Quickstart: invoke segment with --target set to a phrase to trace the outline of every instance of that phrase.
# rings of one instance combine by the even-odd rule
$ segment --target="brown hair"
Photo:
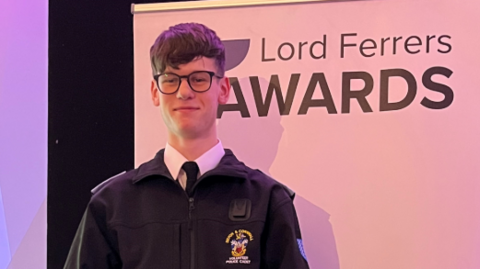
[[[198,23],[183,23],[171,27],[167,30],[161,33],[156,40],[150,50],[150,57],[152,69],[154,75],[164,72],[167,66],[177,69],[179,65],[188,63],[196,58],[201,56],[215,59],[218,74],[216,75],[223,77],[225,70],[225,49],[223,44],[214,31],[203,25]]]

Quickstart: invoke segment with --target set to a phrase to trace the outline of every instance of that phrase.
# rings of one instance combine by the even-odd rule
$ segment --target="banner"
[[[135,165],[150,159],[166,142],[166,131],[159,110],[153,106],[150,97],[151,70],[149,59],[149,50],[156,37],[170,26],[184,22],[200,22],[215,30],[225,43],[227,51],[227,74],[233,84],[230,102],[219,109],[218,131],[222,143],[251,167],[261,169],[297,192],[296,204],[306,252],[311,268],[397,269],[414,268],[429,269],[480,268],[480,175],[480,121],[480,99],[478,67],[480,60],[478,31],[480,4],[475,1],[465,1],[460,4],[444,0],[380,1],[297,1],[280,4],[257,3],[245,1],[239,6],[230,1],[196,2],[195,8],[185,3],[134,6],[135,88]]]

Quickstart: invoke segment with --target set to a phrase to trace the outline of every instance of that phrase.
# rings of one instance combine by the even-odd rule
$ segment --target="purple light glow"
[[[46,268],[46,212],[45,207],[41,207],[46,197],[47,181],[47,98],[48,94],[47,85],[48,37],[48,1],[5,0],[0,2],[0,164],[0,228],[0,269],[13,267],[13,265],[22,267],[22,260],[28,261],[30,256],[43,256],[43,265],[38,265]],[[32,247],[31,243],[35,244],[35,253],[28,252],[21,248]],[[30,230],[43,232],[34,232],[26,233]]]

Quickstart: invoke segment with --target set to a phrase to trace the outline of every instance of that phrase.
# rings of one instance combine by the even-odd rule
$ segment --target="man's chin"
[[[212,126],[208,127],[214,123],[210,124],[205,121],[199,124],[199,120],[186,120],[184,121],[177,121],[175,125],[170,130],[177,136],[183,138],[190,139],[194,139],[209,136],[212,132],[211,128],[215,128]]]
[[[178,136],[183,138],[190,139],[194,139],[200,137],[201,132],[197,129],[199,128],[195,126],[181,126],[181,127],[177,129],[177,132]]]

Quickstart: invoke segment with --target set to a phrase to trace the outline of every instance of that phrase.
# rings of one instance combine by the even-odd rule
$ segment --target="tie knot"
[[[189,162],[185,162],[182,166],[183,171],[184,170],[187,176],[187,179],[191,179],[196,180],[198,175],[199,170],[198,166],[195,162],[187,161]]]

